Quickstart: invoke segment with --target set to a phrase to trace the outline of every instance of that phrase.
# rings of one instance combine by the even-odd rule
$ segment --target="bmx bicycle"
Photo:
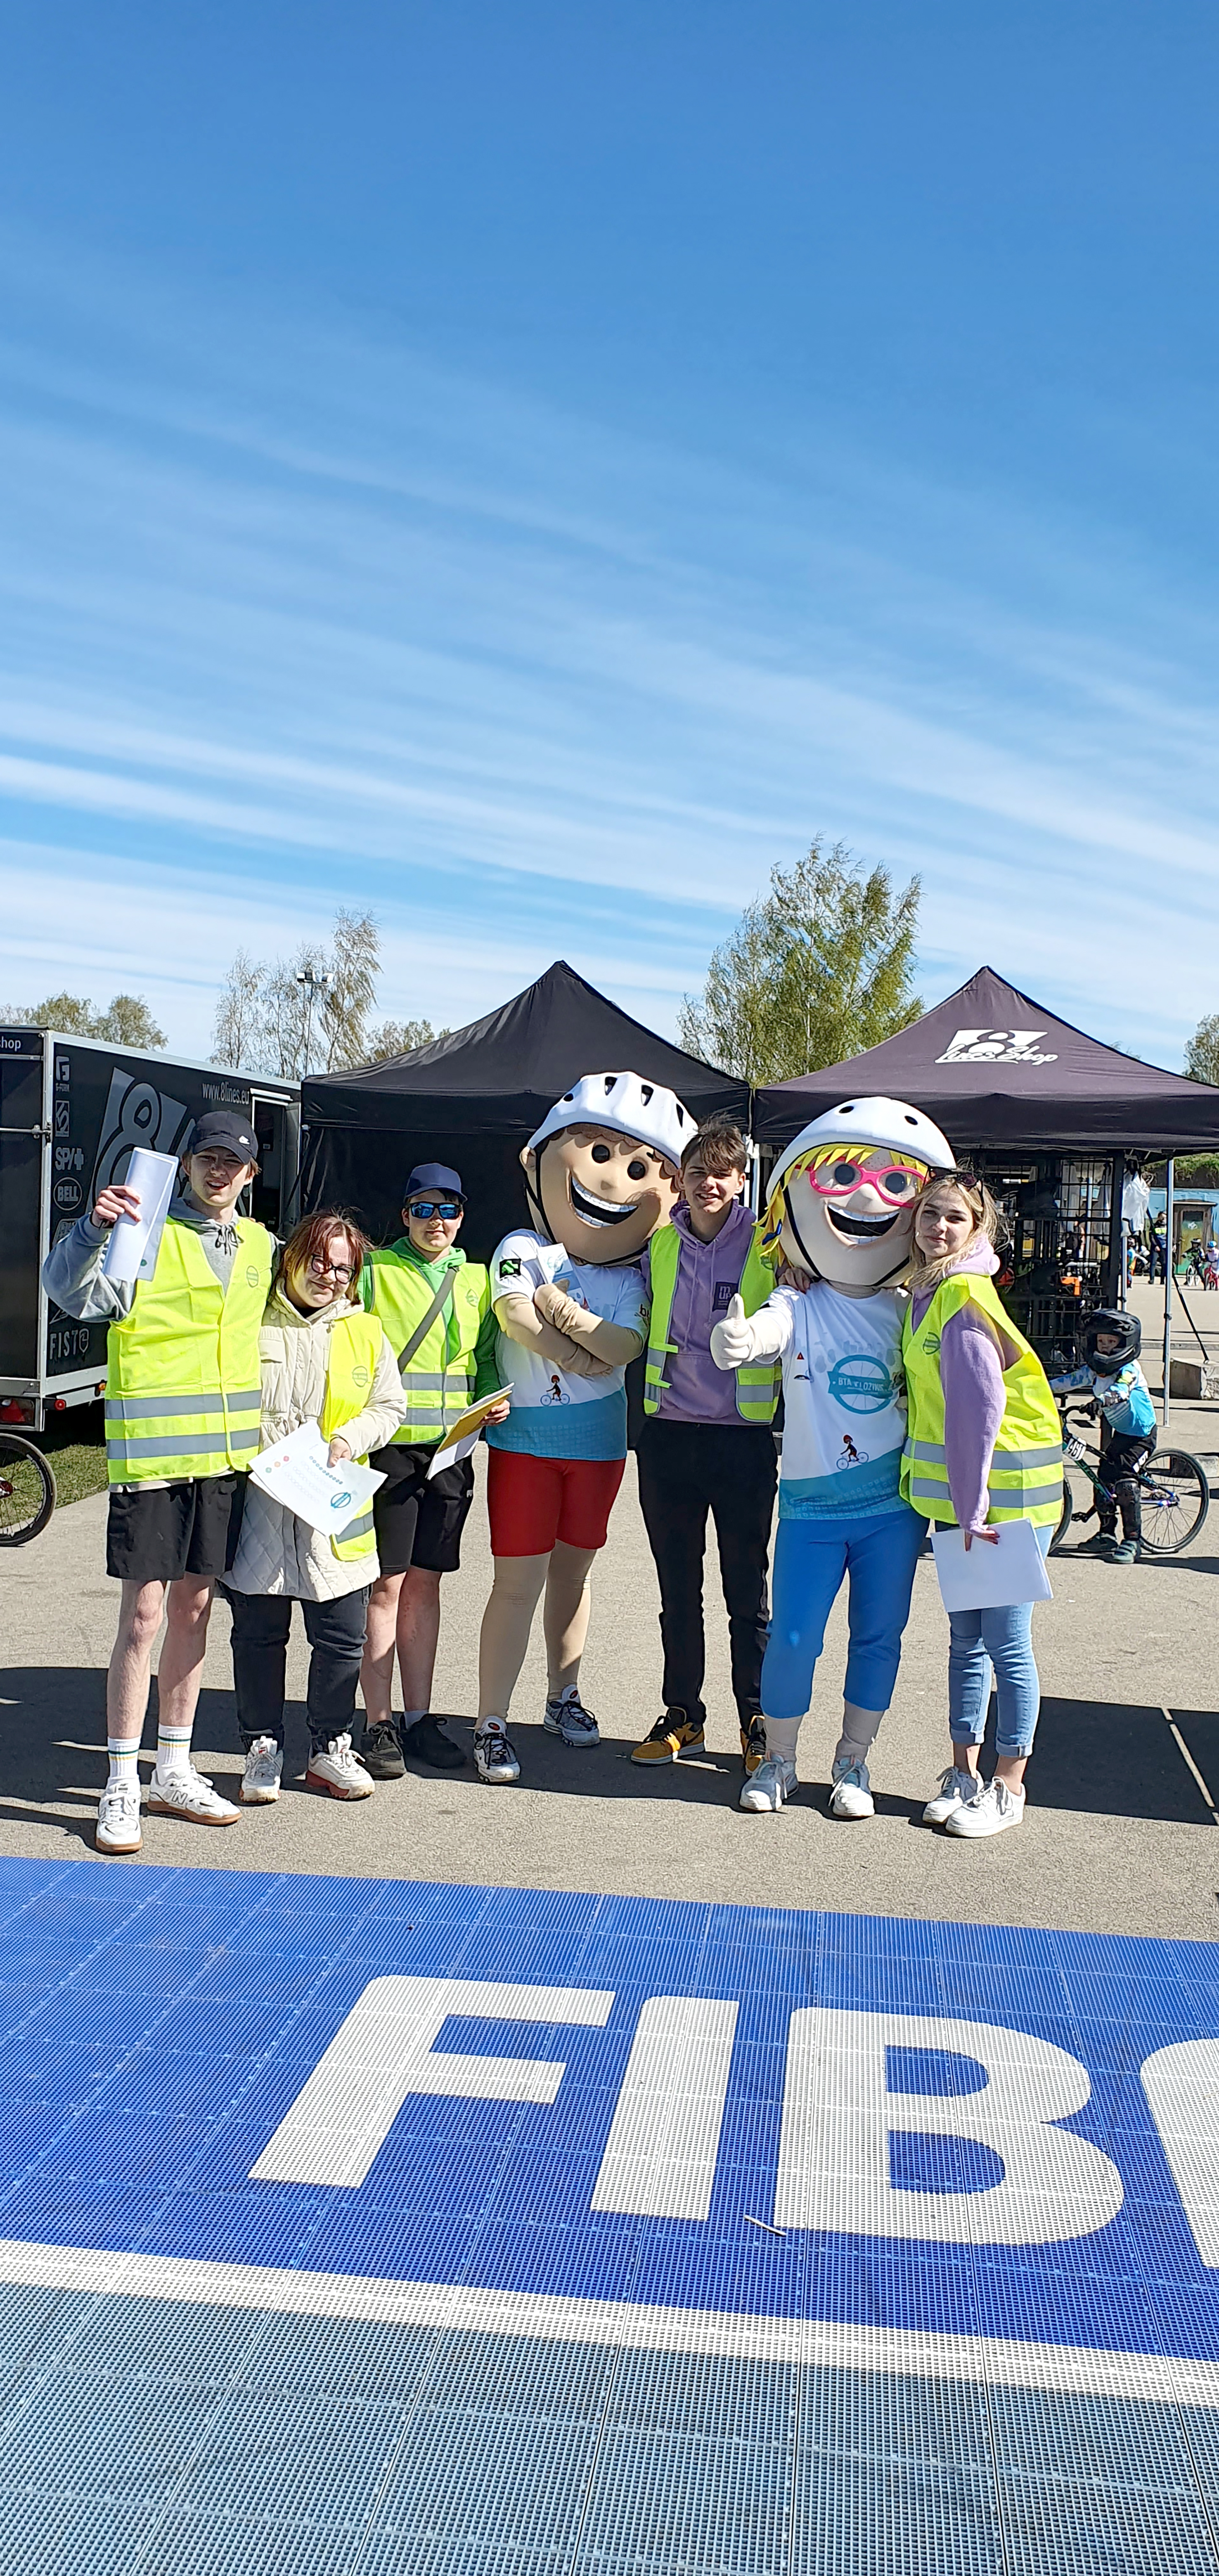
[[[22,1546],[40,1534],[50,1520],[56,1504],[56,1486],[51,1467],[34,1444],[6,1429],[0,1429],[0,1546]]]
[[[1139,1491],[1142,1523],[1141,1553],[1154,1556],[1178,1555],[1193,1541],[1206,1520],[1210,1498],[1206,1472],[1195,1457],[1174,1447],[1155,1451],[1133,1478]],[[1060,1553],[1071,1526],[1098,1516],[1101,1496],[1117,1508],[1114,1487],[1106,1478],[1103,1458],[1094,1462],[1083,1440],[1069,1428],[1073,1422],[1097,1420],[1095,1407],[1063,1409],[1064,1441],[1063,1510],[1048,1553]]]

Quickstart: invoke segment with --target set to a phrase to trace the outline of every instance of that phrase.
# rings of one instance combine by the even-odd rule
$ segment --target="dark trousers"
[[[705,1664],[703,1573],[708,1512],[715,1525],[722,1588],[729,1618],[732,1688],[743,1725],[760,1711],[760,1677],[769,1624],[767,1569],[777,1478],[777,1453],[769,1427],[683,1424],[652,1417],[643,1422],[637,1454],[640,1501],[660,1584],[665,1706],[700,1718]]]
[[[247,1750],[258,1735],[270,1735],[283,1747],[287,1648],[294,1604],[292,1597],[253,1595],[225,1588],[232,1612],[232,1651],[239,1732]],[[368,1591],[365,1587],[337,1599],[322,1602],[300,1601],[311,1654],[307,1692],[307,1715],[311,1748],[316,1750],[353,1728],[357,1685],[364,1644]]]
[[[1115,1502],[1109,1502],[1098,1495],[1098,1510],[1101,1530],[1116,1533],[1117,1514],[1120,1509],[1123,1539],[1137,1541],[1141,1536],[1141,1492],[1135,1480],[1135,1471],[1143,1467],[1156,1448],[1155,1430],[1147,1434],[1107,1432],[1102,1434],[1101,1465],[1106,1481],[1114,1487]]]

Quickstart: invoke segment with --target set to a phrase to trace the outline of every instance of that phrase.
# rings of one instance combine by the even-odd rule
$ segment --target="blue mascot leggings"
[[[765,1714],[781,1720],[802,1717],[809,1707],[815,1665],[820,1654],[829,1612],[846,1576],[849,1581],[849,1645],[843,1696],[856,1706],[879,1712],[888,1708],[896,1678],[917,1560],[927,1534],[926,1520],[903,1503],[899,1508],[846,1521],[779,1519],[775,1551],[771,1629],[761,1677],[761,1702]]]

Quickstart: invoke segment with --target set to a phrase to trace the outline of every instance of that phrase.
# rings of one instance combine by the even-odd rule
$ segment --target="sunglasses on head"
[[[462,1215],[462,1202],[453,1200],[420,1200],[409,1203],[408,1215],[422,1221],[428,1221],[438,1217],[445,1222],[452,1221]]]

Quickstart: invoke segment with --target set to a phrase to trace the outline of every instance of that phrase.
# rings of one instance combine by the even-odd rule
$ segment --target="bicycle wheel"
[[[55,1508],[56,1490],[53,1474],[42,1454],[31,1443],[11,1433],[0,1431],[0,1547],[25,1544],[43,1531]]]
[[[1077,1544],[1089,1535],[1083,1525],[1096,1515],[1095,1489],[1091,1479],[1085,1472],[1068,1461],[1064,1467],[1062,1513],[1048,1552],[1052,1555],[1061,1553],[1073,1527]],[[1064,1552],[1071,1553],[1069,1544]]]
[[[1143,1552],[1153,1555],[1175,1555],[1189,1545],[1206,1520],[1210,1500],[1207,1476],[1197,1459],[1185,1452],[1173,1450],[1157,1452],[1136,1480],[1140,1496]]]

